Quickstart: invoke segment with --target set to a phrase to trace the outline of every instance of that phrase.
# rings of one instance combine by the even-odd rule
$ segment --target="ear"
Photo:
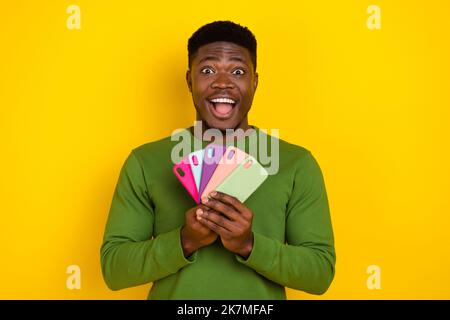
[[[256,92],[257,85],[258,87],[258,82],[259,76],[257,72],[255,72],[254,77],[255,77],[254,80],[254,89]]]
[[[192,93],[192,84],[190,70],[187,70],[186,75],[186,81],[190,92]]]

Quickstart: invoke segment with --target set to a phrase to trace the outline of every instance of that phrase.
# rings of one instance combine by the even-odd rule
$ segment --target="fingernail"
[[[197,208],[196,214],[199,215],[203,214],[203,210],[199,208],[198,210]]]
[[[202,199],[203,204],[204,203],[206,203],[210,200],[206,197]]]
[[[214,196],[213,197],[217,195],[217,192],[216,191],[212,191],[210,194],[210,196]]]

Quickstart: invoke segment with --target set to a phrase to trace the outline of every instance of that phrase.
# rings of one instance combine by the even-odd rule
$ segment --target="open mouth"
[[[234,99],[228,98],[215,98],[213,99],[207,100],[208,103],[210,107],[211,111],[215,117],[224,120],[230,118],[233,113],[234,110],[237,103]]]

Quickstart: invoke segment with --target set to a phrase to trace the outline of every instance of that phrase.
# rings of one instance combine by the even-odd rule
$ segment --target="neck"
[[[222,140],[225,144],[226,141],[234,140],[236,138],[241,138],[249,135],[253,132],[254,128],[248,124],[247,117],[236,127],[234,128],[221,129],[217,128],[209,127],[206,122],[198,118],[194,126],[190,128],[190,130],[194,136],[201,140],[210,140],[212,137],[204,133],[209,129],[216,129],[220,131],[222,135]]]

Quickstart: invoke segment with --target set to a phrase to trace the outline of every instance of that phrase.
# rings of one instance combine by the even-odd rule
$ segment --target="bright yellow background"
[[[445,1],[269,1],[232,1],[220,4],[208,1],[166,1],[159,3],[151,1],[18,1],[2,2],[0,13],[0,103],[1,169],[0,298],[43,299],[145,299],[150,285],[114,292],[107,290],[100,273],[99,250],[110,203],[121,165],[132,148],[170,134],[174,129],[191,125],[194,120],[194,110],[184,79],[187,62],[186,40],[201,24],[221,19],[230,19],[249,27],[257,37],[260,81],[249,121],[261,128],[279,128],[281,138],[310,149],[319,161],[326,179],[336,240],[337,260],[335,280],[327,293],[320,298],[291,290],[287,291],[291,299],[335,299],[450,298],[450,193],[449,146],[450,130],[449,3]],[[72,264],[81,266],[81,290],[67,290],[66,285],[66,267]],[[81,7],[81,30],[66,29],[66,7],[75,3]],[[371,3],[381,6],[381,31],[366,28],[367,8]],[[381,290],[368,290],[366,268],[373,263],[381,268]]]

